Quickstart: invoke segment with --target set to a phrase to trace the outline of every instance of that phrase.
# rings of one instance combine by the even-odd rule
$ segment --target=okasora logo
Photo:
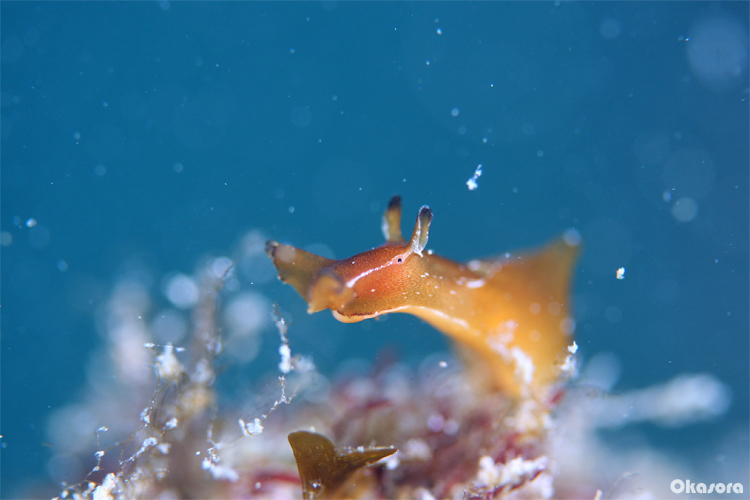
[[[687,479],[684,481],[680,479],[676,479],[671,482],[670,487],[673,493],[679,494],[684,492],[690,494],[730,493],[743,494],[743,485],[740,483],[712,483],[708,486],[704,483],[695,483]]]

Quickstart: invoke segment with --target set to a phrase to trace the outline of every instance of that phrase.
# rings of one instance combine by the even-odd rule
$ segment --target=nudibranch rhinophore
[[[405,241],[400,230],[401,214],[401,197],[393,196],[384,215],[382,227],[386,242],[381,246],[342,260],[331,260],[272,240],[267,242],[266,251],[272,259],[281,280],[293,286],[308,304],[308,314],[331,308],[334,318],[346,323],[356,322],[394,312],[410,313],[422,319],[453,339],[457,344],[483,361],[489,370],[492,386],[518,396],[522,388],[545,389],[558,380],[573,328],[568,295],[573,267],[578,254],[578,238],[560,238],[537,252],[470,261],[464,264],[440,257],[425,249],[433,214],[427,205],[420,208],[410,241]]]

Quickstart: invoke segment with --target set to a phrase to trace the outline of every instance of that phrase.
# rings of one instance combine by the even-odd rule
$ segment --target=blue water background
[[[572,226],[582,233],[586,249],[575,277],[577,339],[584,360],[600,352],[613,352],[623,366],[616,392],[645,387],[684,373],[710,372],[732,388],[733,404],[720,420],[676,430],[644,425],[637,432],[653,446],[698,460],[734,432],[747,448],[748,397],[748,158],[747,3],[548,3],[254,3],[144,2],[130,3],[2,2],[2,13],[2,378],[2,497],[16,496],[32,481],[46,482],[46,419],[54,410],[83,396],[87,358],[101,343],[93,318],[117,275],[135,254],[156,276],[171,271],[191,272],[205,253],[228,254],[245,231],[256,227],[275,239],[301,246],[324,243],[339,259],[381,244],[380,215],[391,194],[403,195],[405,232],[423,203],[435,211],[428,246],[443,255],[460,260],[539,245]],[[327,314],[315,315],[316,336],[289,333],[295,350],[311,354],[325,373],[350,356],[370,357],[389,344],[406,361],[446,347],[440,335],[414,318],[399,314],[385,321],[343,326]],[[729,31],[744,33],[744,54],[725,53],[736,45],[706,38],[704,20],[716,18]],[[304,321],[301,301],[289,287],[273,282],[259,290]],[[705,76],[716,61],[737,66],[737,75]],[[465,183],[479,163],[484,166],[478,189],[470,192]],[[700,41],[692,66],[688,47]],[[617,268],[626,267],[625,280],[614,279]]]

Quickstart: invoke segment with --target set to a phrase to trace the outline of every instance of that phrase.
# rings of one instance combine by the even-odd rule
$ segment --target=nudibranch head
[[[318,256],[297,248],[271,240],[266,243],[266,252],[272,259],[282,281],[293,286],[308,304],[308,312],[312,313],[330,308],[336,318],[344,322],[354,322],[397,310],[389,306],[389,292],[409,285],[403,278],[416,277],[419,270],[419,262],[428,240],[429,227],[432,220],[432,213],[428,206],[420,207],[412,236],[408,242],[404,241],[400,229],[401,206],[399,197],[393,197],[384,217],[383,230],[388,241],[379,247],[338,261]]]

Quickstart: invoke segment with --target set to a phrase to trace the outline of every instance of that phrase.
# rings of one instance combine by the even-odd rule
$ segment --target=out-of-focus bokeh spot
[[[671,212],[675,219],[680,222],[689,222],[697,217],[699,210],[697,202],[692,197],[681,197],[672,205]]]
[[[701,84],[713,91],[725,91],[747,83],[745,75],[748,67],[748,31],[746,26],[737,19],[723,14],[718,14],[702,18],[695,23],[690,31],[690,37],[687,43],[687,56],[692,73]]]
[[[695,199],[703,199],[710,193],[713,188],[716,175],[716,169],[712,158],[705,150],[695,149],[681,149],[674,152],[665,163],[663,171],[663,178],[667,188],[673,190],[673,196],[680,197],[688,196]]]

